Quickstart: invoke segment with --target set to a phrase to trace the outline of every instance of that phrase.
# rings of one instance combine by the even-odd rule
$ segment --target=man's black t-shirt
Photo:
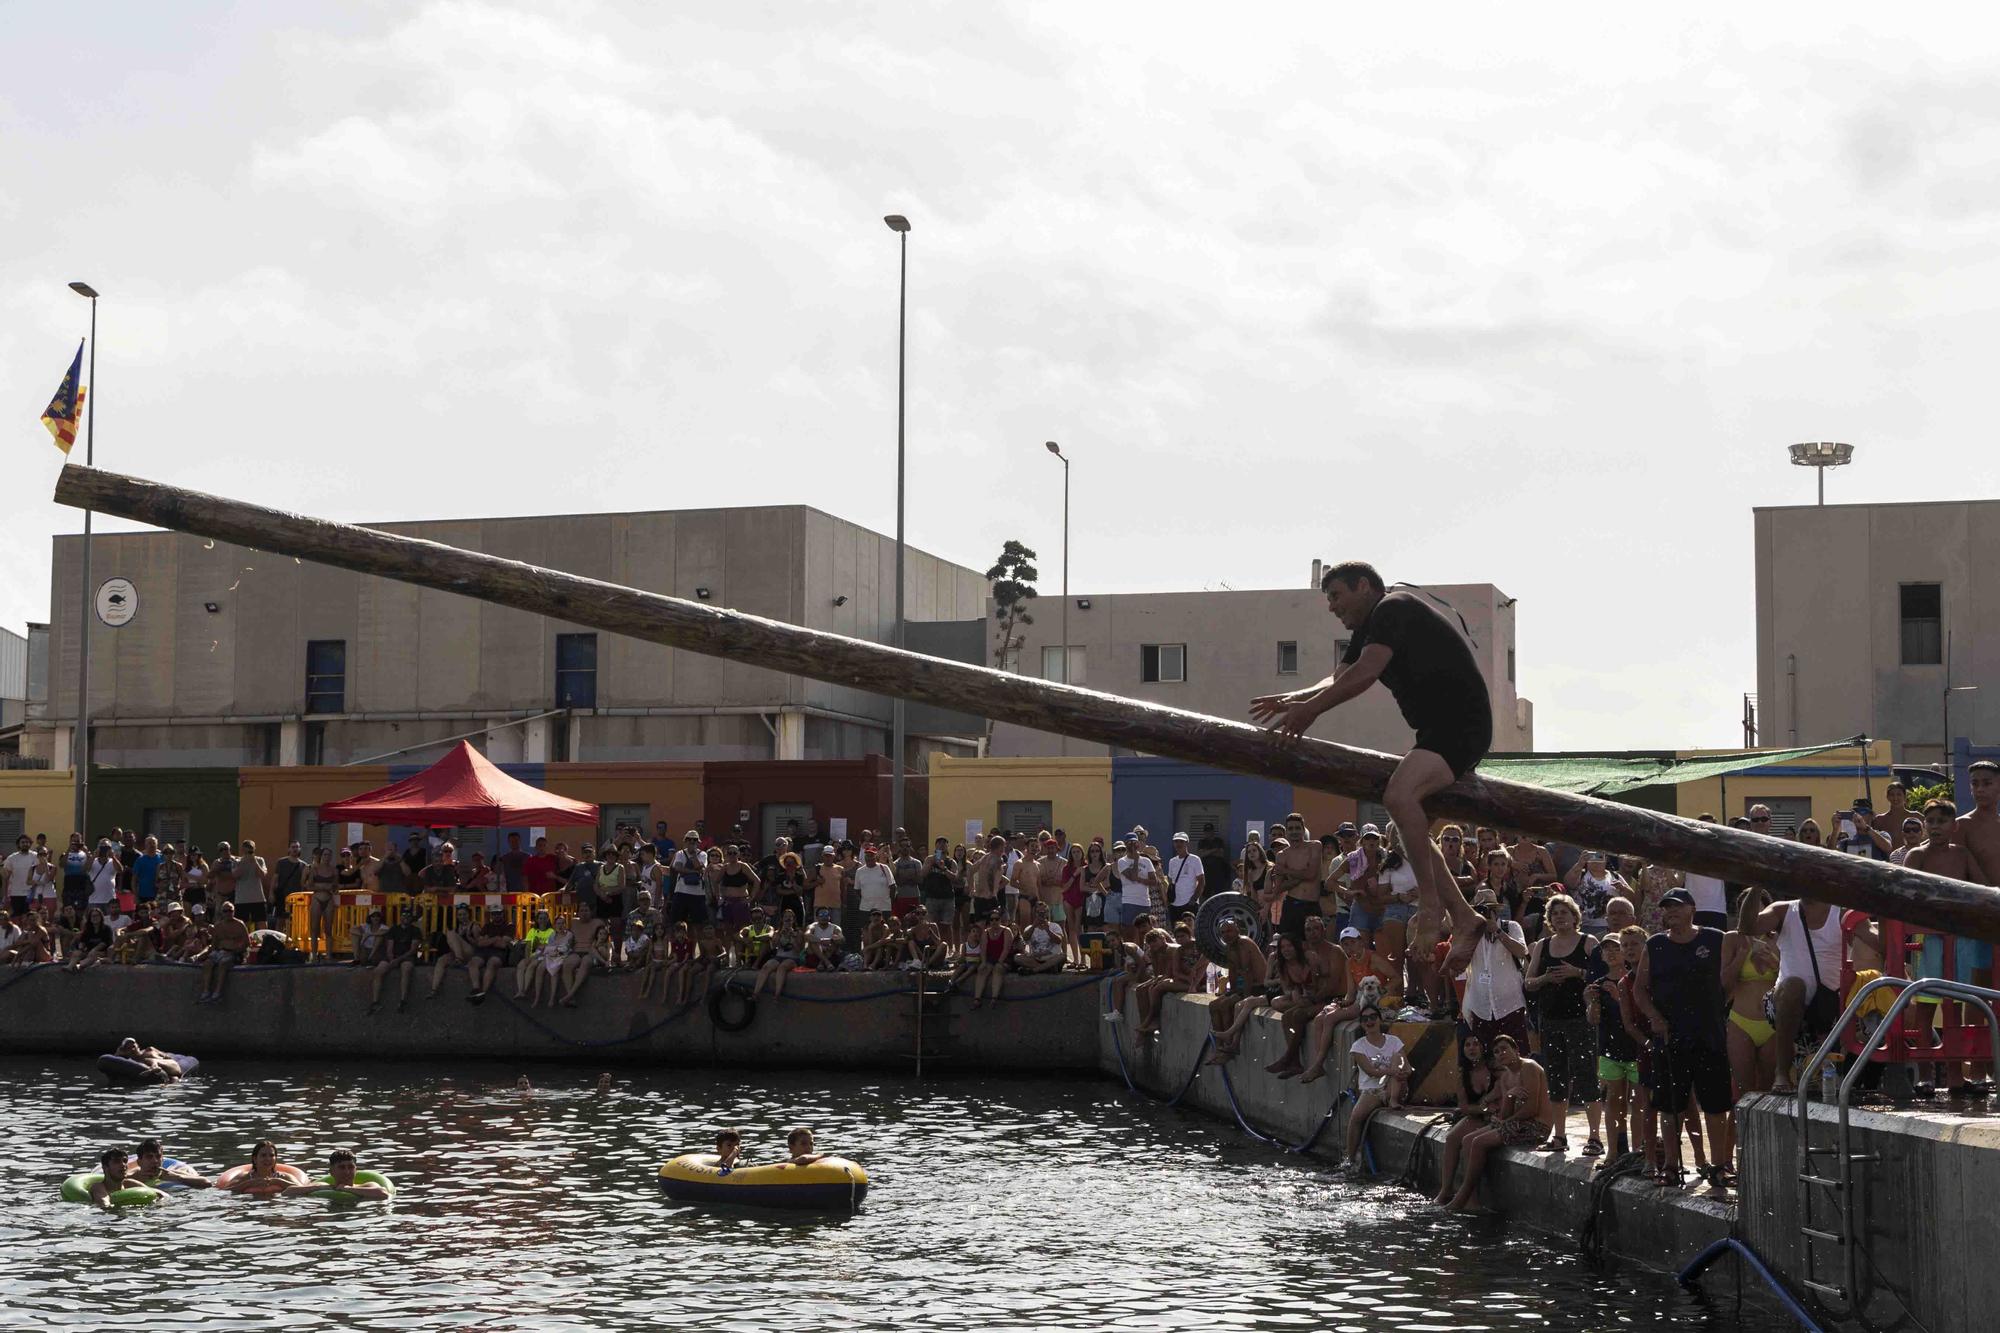
[[[412,954],[422,937],[419,926],[406,922],[399,922],[386,931],[384,950],[379,957],[395,961]]]
[[[1693,1044],[1718,1051],[1725,1048],[1728,999],[1721,977],[1722,932],[1711,927],[1700,927],[1687,943],[1676,943],[1665,932],[1651,936],[1647,945],[1650,989],[1655,1009],[1667,1020],[1674,1043]]]
[[[1392,658],[1379,679],[1395,698],[1405,720],[1416,733],[1420,748],[1438,748],[1424,743],[1427,738],[1455,740],[1454,749],[1477,748],[1479,758],[1491,744],[1492,716],[1486,682],[1465,638],[1437,609],[1413,593],[1395,591],[1387,593],[1352,637],[1341,661],[1351,667],[1371,642],[1391,648]]]

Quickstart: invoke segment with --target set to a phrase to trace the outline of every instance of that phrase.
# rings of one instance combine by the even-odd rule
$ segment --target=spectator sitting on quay
[[[1545,1075],[1537,1063],[1524,1057],[1514,1037],[1502,1032],[1493,1042],[1493,1057],[1499,1071],[1496,1105],[1489,1123],[1464,1139],[1464,1183],[1446,1206],[1453,1211],[1470,1210],[1486,1161],[1494,1149],[1502,1147],[1534,1148],[1546,1139],[1552,1130]]]
[[[117,932],[114,948],[114,954],[118,962],[129,965],[152,961],[159,954],[160,932],[153,919],[151,903],[141,903],[135,909],[131,921]]]
[[[569,928],[570,946],[563,956],[562,980],[564,988],[559,1003],[566,1007],[576,1007],[576,998],[594,967],[605,960],[603,955],[608,946],[606,923],[596,915],[594,904],[586,899],[579,902]]]
[[[1065,965],[1066,951],[1063,927],[1052,921],[1050,903],[1037,899],[1030,908],[1029,924],[1022,929],[1016,942],[1013,964],[1017,971],[1030,975],[1061,971]]]
[[[653,939],[647,928],[647,904],[642,893],[638,906],[626,919],[624,932],[613,965],[613,970],[642,971],[652,967]],[[646,988],[642,986],[642,998]]]
[[[872,910],[861,939],[862,967],[866,970],[877,970],[892,967],[902,948],[901,936],[885,909]]]
[[[1362,1172],[1361,1143],[1368,1122],[1377,1109],[1400,1110],[1404,1103],[1408,1080],[1412,1072],[1403,1041],[1390,1031],[1379,1008],[1371,1006],[1360,1011],[1361,1030],[1350,1049],[1357,1076],[1357,1101],[1348,1118],[1344,1172],[1351,1177]]]
[[[512,925],[503,906],[496,904],[489,907],[474,939],[475,956],[468,969],[471,989],[467,997],[469,1002],[480,1003],[498,981],[501,970],[510,960],[516,941]]]
[[[666,976],[672,965],[672,940],[670,935],[664,932],[651,939],[643,959],[637,966],[641,973],[641,982],[638,995],[639,1002],[643,1004],[652,997],[656,987],[664,999]],[[686,923],[676,923],[682,927]]]
[[[17,930],[12,943],[0,950],[0,962],[18,965],[31,965],[53,961],[55,954],[55,940],[47,925],[44,913],[32,909],[16,918]]]
[[[1135,1035],[1150,1035],[1158,1031],[1160,1009],[1166,994],[1186,992],[1187,986],[1176,964],[1178,948],[1173,937],[1165,930],[1156,927],[1148,930],[1138,949],[1147,961],[1147,977],[1130,987],[1138,1000],[1138,1020],[1134,1028]]]
[[[903,967],[907,970],[922,972],[946,969],[950,966],[950,946],[948,940],[925,906],[919,905],[911,910],[905,922]]]
[[[1000,909],[979,920],[980,929],[967,943],[977,941],[979,948],[978,962],[974,967],[971,1010],[982,1008],[986,998],[999,1000],[1009,958],[1014,948],[1014,933],[1007,925]]]
[[[750,999],[755,1001],[768,979],[772,984],[772,995],[775,1000],[782,997],[786,978],[798,965],[803,953],[804,939],[793,913],[788,909],[781,914],[779,925],[769,934],[769,946],[750,993]]]
[[[405,906],[396,925],[389,928],[384,937],[379,961],[370,969],[370,998],[366,1013],[371,1015],[380,1011],[383,980],[393,971],[398,975],[399,992],[397,1012],[406,1011],[410,980],[415,968],[422,933],[417,923],[417,910],[411,906]]]
[[[815,919],[806,929],[806,954],[801,966],[817,971],[830,972],[839,970],[843,960],[845,939],[839,923],[835,918],[835,908],[820,907],[815,910]]]
[[[1452,1198],[1457,1166],[1465,1139],[1487,1127],[1499,1097],[1497,1074],[1479,1038],[1468,1033],[1460,1036],[1458,1057],[1459,1077],[1458,1102],[1453,1121],[1443,1141],[1439,1191],[1432,1201],[1439,1206],[1447,1205]]]
[[[1248,937],[1244,935],[1235,919],[1225,917],[1217,931],[1222,942],[1227,980],[1224,992],[1209,1005],[1213,1049],[1204,1062],[1222,1066],[1235,1052],[1232,1041],[1239,1037],[1251,1011],[1263,1005],[1271,997],[1266,989],[1269,967],[1265,953]]]
[[[1306,1071],[1300,1054],[1312,1024],[1323,1015],[1327,1016],[1327,1029],[1354,1014],[1347,1003],[1353,989],[1347,954],[1326,938],[1326,918],[1315,915],[1306,919],[1302,949],[1309,975],[1300,999],[1280,1005],[1287,1039],[1286,1050],[1265,1070],[1283,1079],[1301,1076]],[[1358,933],[1350,938],[1353,945],[1359,946]],[[1323,1067],[1324,1050],[1318,1056]]]
[[[684,920],[673,922],[655,955],[661,958],[659,968],[659,989],[662,1000],[670,1006],[677,1006],[680,1002],[684,974],[694,961],[697,943],[695,935],[688,922]]]
[[[225,898],[220,903],[219,912],[209,944],[197,961],[202,963],[201,990],[196,1003],[218,1003],[222,1000],[228,972],[245,960],[251,943],[249,928],[236,915],[234,902]]]
[[[82,926],[77,930],[74,940],[65,944],[64,955],[73,973],[99,965],[108,959],[116,937],[107,921],[103,907],[93,905],[87,909]]]
[[[556,931],[549,909],[539,907],[533,915],[531,926],[523,938],[520,958],[515,969],[516,988],[513,999],[528,1000],[530,988],[542,966],[544,949]],[[446,960],[454,957],[462,964],[469,963],[474,940],[470,930],[470,913],[467,907],[460,905],[454,931],[460,933],[459,944],[446,944],[447,952],[441,951],[435,938],[432,947],[433,956],[439,958],[438,969],[434,971],[432,993],[433,998]],[[466,952],[462,958],[458,955],[462,947]]]
[[[186,909],[187,921],[185,932],[179,937],[179,942],[169,949],[167,956],[174,961],[188,962],[196,960],[208,949],[212,935],[212,929],[206,918],[206,910],[200,903]]]
[[[373,908],[366,915],[363,921],[350,929],[350,966],[360,967],[372,965],[387,927],[384,912],[379,908]]]
[[[549,922],[548,933],[542,937],[536,954],[528,961],[532,963],[525,999],[531,1008],[539,1005],[552,1008],[558,1003],[571,955],[574,949],[574,936],[569,924],[550,921],[549,914],[544,911],[537,913],[538,933],[543,922]]]

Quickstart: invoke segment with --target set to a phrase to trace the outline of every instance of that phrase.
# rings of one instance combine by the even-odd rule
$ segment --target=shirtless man
[[[168,1082],[178,1081],[183,1075],[180,1065],[165,1052],[150,1046],[142,1046],[135,1038],[125,1037],[119,1044],[114,1052],[118,1057],[146,1065]]]
[[[1517,883],[1524,889],[1549,884],[1557,879],[1556,868],[1553,858],[1547,847],[1519,834],[1514,834],[1507,841],[1505,850],[1514,868]]]
[[[1306,920],[1301,950],[1311,966],[1306,1003],[1287,1007],[1283,1014],[1283,1025],[1287,1035],[1286,1049],[1277,1061],[1265,1067],[1267,1071],[1287,1080],[1305,1072],[1300,1056],[1310,1023],[1330,1005],[1335,1005],[1346,996],[1348,985],[1347,958],[1328,936],[1326,918],[1313,915]]]
[[[1977,882],[1992,883],[2000,873],[2000,765],[1991,760],[1977,760],[1969,766],[1968,779],[1973,808],[1955,821],[1955,842],[1962,847],[1982,878]],[[1960,940],[1956,952],[1959,967],[1970,968],[1974,984],[1991,987],[1993,974],[1992,945],[1987,942]],[[1932,870],[1927,856],[1922,868]]]
[[[1492,717],[1487,685],[1465,637],[1429,602],[1415,592],[1389,592],[1372,565],[1346,561],[1326,570],[1321,583],[1330,611],[1352,632],[1348,648],[1334,674],[1304,690],[1253,699],[1252,716],[1287,735],[1301,736],[1321,714],[1359,695],[1379,679],[1394,697],[1416,740],[1390,777],[1383,798],[1418,874],[1419,906],[1450,922],[1454,958],[1462,964],[1487,926],[1472,909],[1432,843],[1424,801],[1472,770],[1492,745]]]
[[[1324,848],[1305,827],[1301,814],[1293,813],[1284,821],[1287,845],[1275,855],[1270,876],[1270,889],[1283,895],[1279,930],[1303,941],[1305,920],[1318,913],[1324,875]]]
[[[379,1184],[356,1182],[357,1158],[351,1150],[337,1149],[330,1154],[327,1184],[316,1182],[290,1186],[281,1192],[285,1196],[313,1195],[329,1188],[341,1190],[359,1200],[384,1201],[391,1197],[390,1191]]]
[[[128,1164],[127,1179],[156,1188],[163,1182],[169,1182],[192,1188],[209,1188],[213,1182],[184,1164],[178,1163],[171,1167],[165,1167],[162,1146],[157,1139],[148,1138],[138,1143],[133,1160]]]
[[[126,1155],[122,1149],[113,1148],[103,1151],[100,1160],[100,1180],[89,1188],[90,1203],[107,1210],[114,1207],[109,1196],[113,1193],[128,1187],[133,1183],[126,1178]]]
[[[1492,1053],[1499,1070],[1498,1100],[1492,1125],[1467,1137],[1463,1144],[1464,1183],[1446,1208],[1455,1211],[1469,1211],[1476,1193],[1479,1179],[1489,1153],[1500,1147],[1532,1148],[1547,1140],[1552,1130],[1546,1075],[1538,1063],[1523,1057],[1512,1036],[1503,1033],[1494,1039]]]
[[[243,961],[250,947],[250,935],[247,926],[237,917],[234,902],[224,896],[218,906],[219,915],[214,927],[211,945],[202,959],[201,990],[196,1003],[216,1003],[221,1001],[226,978],[230,970]]]
[[[1022,850],[1005,882],[1008,894],[1013,898],[1015,925],[1024,929],[1030,921],[1034,904],[1040,901],[1041,865],[1032,848]]]
[[[1206,1064],[1224,1065],[1235,1052],[1234,1045],[1224,1045],[1232,1033],[1240,1034],[1241,1025],[1236,1022],[1238,1010],[1260,1006],[1267,998],[1264,992],[1268,971],[1267,955],[1253,941],[1243,936],[1239,925],[1233,918],[1224,918],[1219,927],[1228,979],[1224,992],[1210,1003],[1209,1012],[1215,1049],[1206,1057]]]

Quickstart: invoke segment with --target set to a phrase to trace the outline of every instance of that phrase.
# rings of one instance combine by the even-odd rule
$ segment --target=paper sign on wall
[[[965,821],[964,836],[965,843],[969,847],[976,846],[982,841],[984,834],[984,823],[982,819],[969,819]]]
[[[360,842],[364,835],[363,825],[359,823],[346,823],[345,828],[345,845],[351,847]]]
[[[1246,821],[1246,841],[1257,841],[1261,844],[1263,840],[1262,836],[1266,827],[1265,821],[1257,820]]]
[[[536,826],[531,826],[528,831],[527,843],[532,847],[536,840],[546,837],[547,833],[546,827]]]
[[[829,819],[829,836],[831,840],[838,842],[846,840],[848,836],[848,820],[843,817],[834,817]]]

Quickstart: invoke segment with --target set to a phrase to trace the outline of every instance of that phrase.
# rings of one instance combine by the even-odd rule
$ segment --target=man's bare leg
[[[1447,762],[1435,752],[1413,748],[1397,766],[1385,790],[1383,803],[1395,823],[1418,879],[1419,909],[1436,913],[1438,919],[1449,924],[1453,944],[1446,968],[1451,975],[1468,960],[1485,924],[1471,906],[1429,834],[1430,820],[1422,802],[1456,781]]]

